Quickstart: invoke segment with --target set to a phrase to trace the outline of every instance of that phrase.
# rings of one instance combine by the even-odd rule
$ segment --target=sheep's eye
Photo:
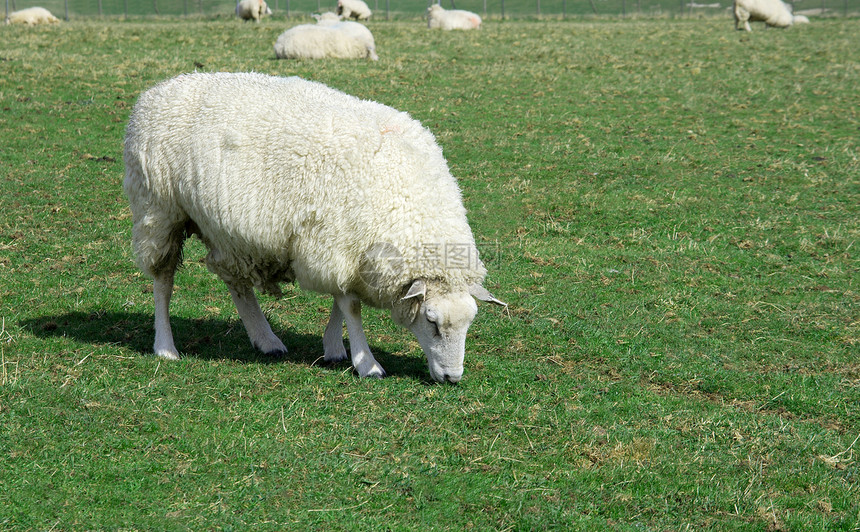
[[[438,323],[434,321],[428,319],[429,323],[430,323],[434,326],[435,332],[434,331],[435,336],[440,337],[442,336],[441,333]]]

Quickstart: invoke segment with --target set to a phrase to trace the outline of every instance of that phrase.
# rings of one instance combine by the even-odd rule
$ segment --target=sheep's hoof
[[[382,379],[387,377],[387,373],[381,366],[376,366],[370,370],[366,375],[361,375],[359,374],[361,378],[378,379]]]
[[[287,353],[287,348],[278,338],[274,337],[267,339],[263,338],[263,341],[252,341],[253,346],[259,351],[269,357],[276,358],[284,358]]]
[[[155,354],[157,357],[168,360],[179,360],[180,358],[179,354],[175,352],[167,351],[156,351]]]
[[[341,349],[330,353],[329,352],[325,353],[324,358],[324,363],[330,365],[336,365],[340,363],[344,362],[348,360],[348,356],[345,350],[341,346]]]
[[[286,350],[277,349],[273,350],[263,353],[266,357],[274,359],[282,359],[286,358],[287,354]]]

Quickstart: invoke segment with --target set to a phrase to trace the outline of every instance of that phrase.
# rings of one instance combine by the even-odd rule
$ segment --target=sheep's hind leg
[[[350,349],[353,366],[360,377],[370,377],[381,378],[386,376],[386,372],[371,354],[366,338],[361,320],[361,302],[357,297],[348,294],[335,296],[335,304],[343,315],[346,324],[350,342]]]
[[[282,357],[286,355],[287,349],[280,339],[274,334],[260,307],[252,286],[248,285],[236,285],[228,283],[227,285],[237,310],[252,343],[257,349],[269,356]]]
[[[160,357],[171,360],[180,359],[178,351],[175,346],[170,323],[169,312],[169,306],[174,284],[174,278],[175,268],[159,272],[153,276],[153,283],[155,327],[154,353]]]
[[[348,359],[348,357],[343,342],[343,331],[344,317],[335,299],[333,303],[330,319],[324,333],[323,339],[324,353],[324,362],[331,364],[335,364]]]

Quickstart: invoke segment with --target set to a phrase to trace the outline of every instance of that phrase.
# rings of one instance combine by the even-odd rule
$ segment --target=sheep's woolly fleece
[[[327,15],[318,17],[318,24],[304,24],[292,27],[281,34],[273,45],[276,56],[281,59],[322,59],[326,58],[349,59],[361,59],[366,58],[374,61],[378,60],[374,39],[370,30],[360,23],[348,21],[339,21]]]
[[[264,16],[273,14],[264,0],[240,0],[236,6],[235,12],[238,17],[244,20],[254,20],[259,23]]]
[[[463,10],[446,10],[438,4],[433,4],[427,9],[428,28],[432,29],[453,30],[459,30],[480,29],[482,22],[481,17],[474,13]]]
[[[135,226],[134,243],[139,266],[150,275],[160,269],[170,252],[163,244],[172,240],[163,227],[175,232],[192,220],[210,251],[206,265],[223,279],[251,280],[259,288],[276,291],[278,282],[296,280],[305,289],[328,294],[355,294],[371,305],[390,309],[413,279],[431,279],[458,291],[482,282],[486,271],[479,259],[458,186],[433,135],[405,113],[375,102],[361,100],[315,82],[250,73],[186,74],[157,85],[141,96],[130,119],[125,146],[127,173],[124,188],[132,204]],[[393,269],[391,253],[372,253],[381,246],[400,255]],[[456,252],[456,261],[444,254]]]
[[[786,28],[792,25],[794,20],[790,7],[781,0],[735,0],[733,8],[736,29],[741,29],[741,23],[746,31],[752,31],[749,22],[754,21],[761,21],[770,26]]]
[[[50,24],[56,24],[60,22],[58,18],[51,14],[47,9],[40,7],[33,7],[21,10],[10,13],[6,19],[6,24],[22,24],[27,25]]]
[[[372,13],[367,4],[362,0],[338,0],[337,5],[337,14],[346,19],[353,18],[357,20],[366,20],[371,17]]]

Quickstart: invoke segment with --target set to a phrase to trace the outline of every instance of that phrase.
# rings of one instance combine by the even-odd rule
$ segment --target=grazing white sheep
[[[784,28],[791,26],[794,20],[790,7],[781,0],[735,0],[733,9],[735,24],[737,30],[741,30],[741,23],[746,31],[751,31],[749,21],[763,21],[768,26]]]
[[[361,0],[338,0],[337,5],[337,14],[346,19],[353,18],[357,20],[366,20],[371,17],[372,13],[367,4]]]
[[[452,30],[459,29],[463,30],[474,29],[480,29],[482,21],[480,16],[474,13],[463,10],[446,10],[438,4],[433,4],[427,9],[428,28],[434,29],[439,28],[445,30]]]
[[[5,21],[6,24],[21,24],[28,25],[51,24],[56,24],[60,22],[58,18],[51,14],[47,9],[40,7],[33,7],[9,13]]]
[[[356,58],[366,58],[376,61],[378,57],[373,36],[369,29],[357,22],[333,20],[329,15],[319,17],[317,24],[306,24],[295,26],[282,33],[275,42],[274,49],[277,57],[283,59],[312,59],[335,58],[347,59]]]
[[[381,377],[386,374],[369,350],[361,322],[361,302],[391,310],[393,320],[414,332],[426,355],[433,380],[457,382],[462,376],[466,333],[478,310],[473,297],[503,305],[481,286],[486,271],[478,256],[456,182],[433,135],[405,113],[372,101],[363,101],[315,82],[250,73],[193,73],[172,78],[143,93],[133,109],[125,137],[124,159],[126,167],[124,185],[133,216],[133,245],[138,266],[154,280],[155,324],[154,353],[168,359],[178,359],[169,321],[169,303],[185,237],[196,233],[209,250],[205,264],[225,282],[253,344],[264,353],[283,355],[287,348],[274,334],[258,304],[253,287],[278,294],[279,282],[294,281],[307,290],[334,295],[334,304],[323,336],[324,360],[334,362],[347,359],[342,337],[344,320],[349,334],[352,364],[361,377]]]
[[[272,12],[264,0],[240,0],[236,6],[235,12],[238,17],[244,20],[255,20],[258,24],[264,15],[271,15]]]

